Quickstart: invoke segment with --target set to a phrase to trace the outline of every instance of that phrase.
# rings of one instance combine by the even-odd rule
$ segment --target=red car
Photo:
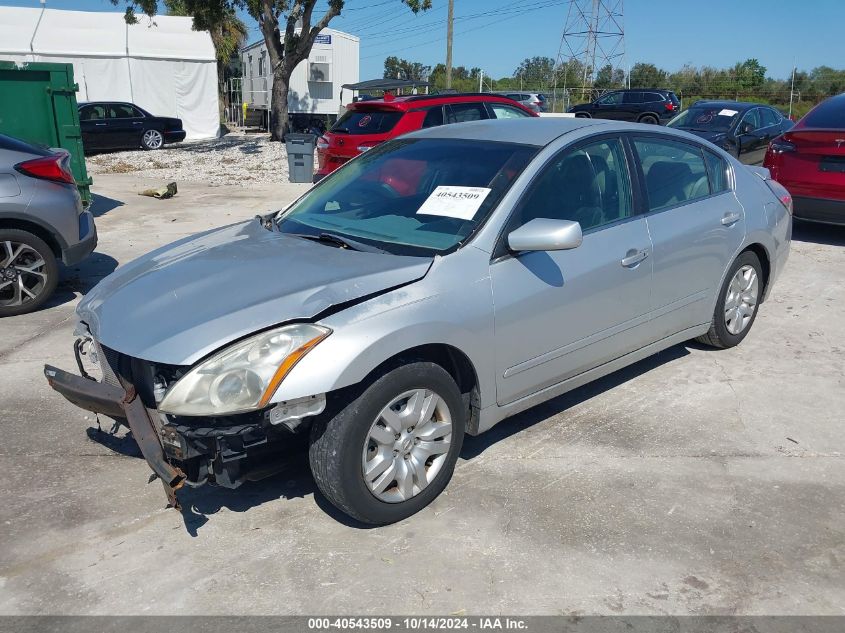
[[[490,94],[441,94],[397,97],[387,95],[384,99],[364,101],[352,103],[331,129],[318,139],[317,148],[319,167],[314,177],[315,183],[355,156],[383,142],[416,130],[445,124],[490,119],[537,117],[536,113],[509,98]]]
[[[845,225],[845,94],[840,94],[824,101],[815,107],[790,130],[774,140],[769,144],[763,164],[770,171],[773,178],[784,186],[793,197],[794,217],[815,222]]]

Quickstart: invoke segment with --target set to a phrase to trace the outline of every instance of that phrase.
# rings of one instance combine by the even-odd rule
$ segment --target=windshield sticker
[[[417,214],[432,215],[456,218],[471,221],[489,193],[492,189],[481,187],[447,186],[438,186],[425,201],[422,206],[418,209]]]
[[[723,109],[717,114],[720,116],[732,116],[736,115],[739,111],[728,109]]]

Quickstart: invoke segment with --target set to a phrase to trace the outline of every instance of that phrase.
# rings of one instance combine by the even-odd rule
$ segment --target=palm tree
[[[231,8],[225,8],[221,15],[215,17],[209,30],[216,54],[217,62],[218,86],[218,100],[220,115],[222,121],[228,95],[225,89],[225,67],[230,61],[233,55],[237,53],[248,35],[248,30],[246,25]],[[187,8],[184,0],[163,0],[168,15],[181,16],[189,16],[193,15]]]

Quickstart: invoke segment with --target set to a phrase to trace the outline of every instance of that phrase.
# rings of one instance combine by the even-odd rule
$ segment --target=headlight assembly
[[[331,333],[331,329],[311,324],[294,324],[273,329],[251,337],[224,349],[194,367],[177,381],[166,393],[159,406],[159,410],[169,414],[191,416],[212,416],[235,414],[259,409],[266,406],[284,378],[302,357]]]

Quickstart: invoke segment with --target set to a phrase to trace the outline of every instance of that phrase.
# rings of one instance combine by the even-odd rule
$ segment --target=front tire
[[[657,117],[648,113],[647,115],[642,116],[639,120],[640,123],[655,125],[659,123],[659,121]]]
[[[49,246],[40,238],[26,231],[14,229],[0,230],[0,317],[20,315],[37,310],[53,293],[57,285],[59,273],[56,258]]]
[[[350,401],[336,404],[334,410],[316,419],[312,427],[309,454],[312,473],[319,489],[334,506],[355,519],[368,524],[381,525],[397,522],[416,513],[436,498],[449,482],[462,445],[466,420],[465,406],[458,388],[451,376],[441,366],[428,362],[414,362],[396,368],[384,374],[353,395]]]
[[[710,328],[706,335],[696,338],[699,342],[718,348],[728,348],[738,345],[748,333],[756,318],[763,289],[762,267],[756,254],[750,251],[744,251],[734,262],[730,268],[721,287]]]
[[[149,150],[154,150],[161,149],[164,144],[164,139],[163,135],[159,130],[153,129],[148,129],[143,132],[141,139],[141,144],[144,149]]]

